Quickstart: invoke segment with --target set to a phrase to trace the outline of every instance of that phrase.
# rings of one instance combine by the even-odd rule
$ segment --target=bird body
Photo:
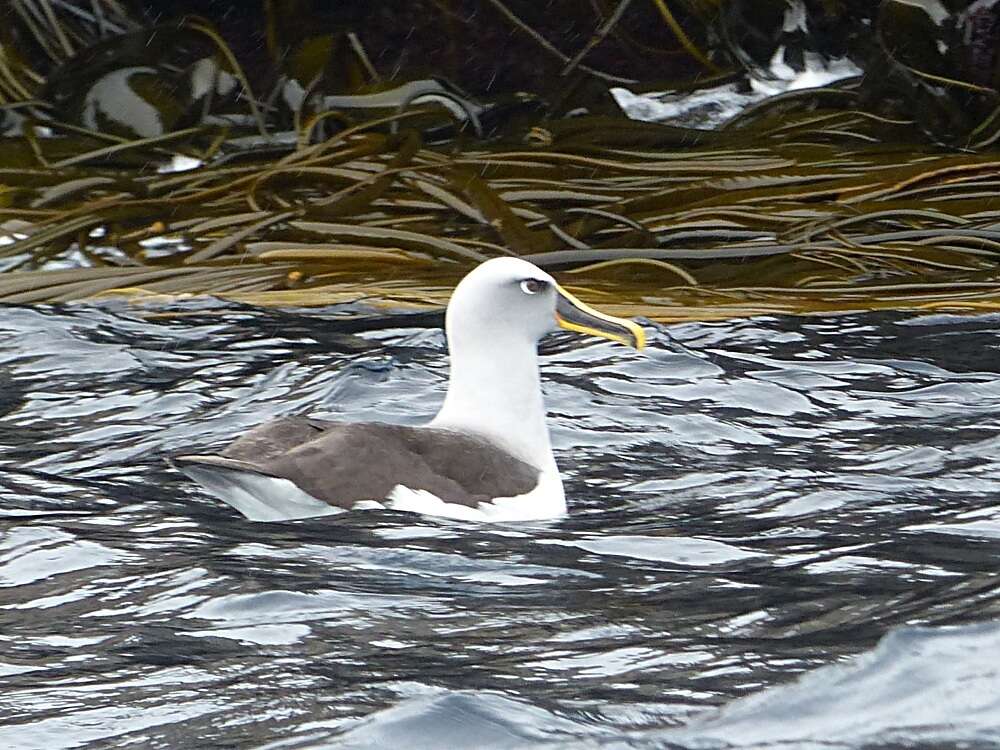
[[[513,521],[558,517],[566,512],[564,492],[550,444],[540,384],[537,356],[537,341],[557,325],[643,347],[643,332],[635,323],[599,314],[564,291],[549,275],[529,263],[510,257],[485,262],[461,280],[450,300],[445,320],[452,363],[448,391],[439,413],[428,425],[415,427],[367,422],[357,423],[336,422],[289,416],[254,428],[217,455],[183,455],[172,459],[176,467],[252,520],[288,520],[377,507],[472,520]]]

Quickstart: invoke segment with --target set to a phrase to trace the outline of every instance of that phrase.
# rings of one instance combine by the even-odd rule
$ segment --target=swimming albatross
[[[645,336],[638,324],[594,311],[561,288],[550,275],[525,261],[510,257],[488,260],[469,273],[455,288],[446,312],[446,329],[451,358],[451,372],[445,402],[435,418],[425,426],[413,427],[376,423],[347,423],[288,416],[254,428],[217,455],[184,455],[173,458],[175,467],[254,521],[272,521],[321,516],[346,510],[382,507],[471,520],[496,521],[532,520],[556,517],[566,513],[563,487],[551,449],[538,373],[537,342],[557,327],[611,339],[641,349]]]

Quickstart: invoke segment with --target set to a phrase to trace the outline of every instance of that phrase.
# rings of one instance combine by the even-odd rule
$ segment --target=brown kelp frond
[[[780,133],[749,150],[735,146],[727,133],[693,151],[601,145],[604,121],[594,117],[592,139],[581,117],[568,144],[528,147],[507,143],[448,152],[423,145],[416,130],[379,131],[391,117],[346,130],[319,144],[299,145],[277,162],[244,154],[238,164],[221,159],[184,172],[164,173],[97,166],[127,153],[156,163],[171,146],[202,134],[118,144],[51,161],[57,169],[0,171],[7,198],[0,220],[16,219],[0,257],[9,269],[43,269],[0,276],[0,302],[66,300],[140,288],[157,295],[216,294],[267,304],[320,304],[336,299],[367,299],[421,304],[442,302],[448,284],[473,264],[496,254],[515,253],[555,272],[570,271],[581,286],[597,289],[610,284],[632,289],[629,312],[666,320],[718,309],[718,315],[781,310],[795,312],[887,306],[917,307],[937,301],[959,309],[968,300],[980,307],[1000,295],[1000,213],[993,197],[1000,179],[1000,161],[992,155],[911,151],[904,162],[896,150],[788,147]],[[81,252],[92,267],[73,274],[43,270],[48,262]],[[392,282],[400,272],[422,293],[413,295]]]
[[[666,24],[685,50],[707,70],[714,74],[718,74],[721,70],[706,57],[704,53],[690,39],[676,19],[664,0],[652,0]]]
[[[66,15],[64,3],[17,0],[18,45],[0,31],[0,117],[11,118],[0,147],[0,302],[68,301],[122,293],[147,301],[209,293],[256,304],[317,305],[346,300],[419,306],[443,304],[452,284],[474,264],[498,255],[517,255],[555,272],[619,312],[665,320],[775,312],[813,312],[884,307],[986,309],[1000,301],[1000,159],[994,151],[1000,120],[996,103],[966,129],[959,149],[930,144],[919,116],[871,107],[860,80],[770,97],[716,132],[630,121],[597,106],[584,116],[558,117],[566,108],[528,94],[486,104],[439,80],[390,81],[379,75],[358,38],[327,33],[295,37],[269,4],[268,46],[275,58],[273,75],[251,79],[222,35],[206,20],[192,17],[140,28],[112,0],[92,0],[83,16]],[[621,81],[594,62],[636,2],[604,0],[588,40],[566,50],[551,42],[506,2],[490,0],[490,7],[558,64],[558,80],[548,88],[572,90],[576,80]],[[683,29],[715,12],[715,1],[657,2],[645,6],[673,29],[679,46],[708,69],[714,64]],[[982,107],[992,94],[986,85],[934,80],[908,71],[920,83],[959,89]],[[122,93],[143,103],[146,119],[118,117]]]

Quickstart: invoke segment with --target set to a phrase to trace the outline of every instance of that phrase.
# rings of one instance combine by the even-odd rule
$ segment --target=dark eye
[[[537,279],[528,278],[520,282],[520,287],[525,294],[533,295],[542,291],[546,288],[547,282]]]

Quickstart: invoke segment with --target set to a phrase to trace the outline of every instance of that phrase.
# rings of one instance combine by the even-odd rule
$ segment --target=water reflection
[[[153,316],[125,307],[0,310],[0,685],[0,743],[12,747],[65,748],[131,743],[147,746],[366,747],[378,741],[416,747],[628,746],[697,746],[702,740],[751,747],[816,738],[831,716],[802,710],[801,696],[847,711],[836,685],[852,679],[886,716],[925,715],[934,732],[891,720],[834,737],[840,747],[870,743],[980,741],[991,726],[986,704],[940,698],[964,679],[995,696],[989,676],[1000,672],[989,626],[940,630],[941,626],[993,620],[998,612],[1000,384],[996,317],[872,315],[677,325],[654,332],[647,356],[565,335],[545,342],[542,361],[557,457],[565,476],[571,516],[556,522],[486,526],[375,511],[285,524],[251,525],[167,468],[164,456],[193,446],[221,446],[244,428],[275,416],[310,409],[318,416],[416,422],[436,413],[446,382],[443,336],[428,316],[390,316],[363,324],[343,320],[345,308],[299,314],[273,313],[209,304]],[[899,630],[870,656],[864,673],[819,670],[802,687],[784,688],[798,676],[874,648],[884,633],[918,623],[935,629]],[[762,708],[744,709],[741,697],[760,691]],[[923,690],[907,689],[909,668],[919,671]]]

